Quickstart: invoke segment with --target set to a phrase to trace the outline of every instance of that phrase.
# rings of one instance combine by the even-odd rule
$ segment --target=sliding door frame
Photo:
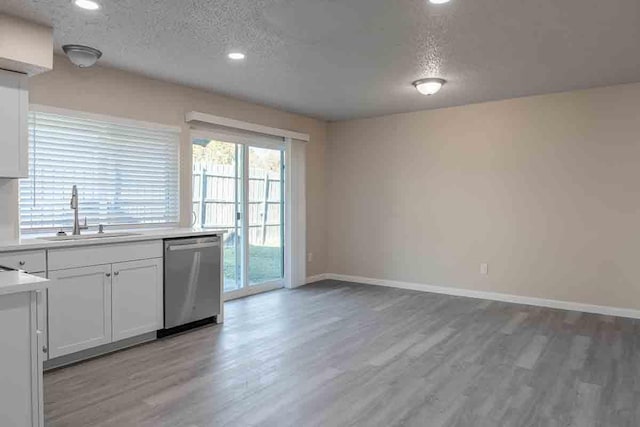
[[[236,144],[236,153],[243,153],[240,160],[236,154],[236,170],[239,166],[241,170],[242,191],[240,195],[236,189],[236,207],[238,195],[241,200],[241,209],[240,216],[242,222],[238,228],[238,220],[236,216],[236,229],[240,228],[242,232],[241,259],[242,257],[241,275],[240,279],[241,285],[239,289],[223,292],[223,300],[230,300],[285,287],[291,288],[290,270],[289,266],[292,258],[290,239],[291,234],[289,216],[291,209],[291,189],[289,168],[291,139],[283,139],[282,143],[276,144],[263,138],[250,136],[242,137],[229,133],[212,129],[190,129],[189,146],[190,158],[193,159],[193,140],[197,138],[211,139],[217,141]],[[249,151],[250,147],[278,150],[282,152],[281,161],[281,187],[284,191],[281,195],[281,240],[283,247],[282,259],[283,277],[279,279],[251,285],[249,277],[249,187]],[[189,195],[193,199],[193,187]],[[192,186],[193,179],[190,182]]]

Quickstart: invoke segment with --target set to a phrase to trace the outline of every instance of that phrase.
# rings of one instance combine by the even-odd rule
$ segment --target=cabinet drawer
[[[53,249],[48,251],[48,255],[49,271],[88,266],[107,264],[135,260],[158,258],[163,257],[163,245],[161,240],[157,240],[141,242],[90,246],[63,249]]]
[[[46,271],[46,263],[45,250],[39,251],[32,251],[18,252],[0,253],[0,266],[23,270],[29,273],[40,272]]]

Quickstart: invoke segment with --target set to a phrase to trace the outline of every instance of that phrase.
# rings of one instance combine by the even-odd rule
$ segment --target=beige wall
[[[60,56],[55,58],[54,71],[31,78],[30,102],[183,127],[182,211],[190,212],[188,139],[183,113],[194,110],[311,134],[311,141],[307,146],[307,247],[315,255],[307,267],[307,275],[328,272],[629,308],[640,309],[640,264],[635,259],[640,250],[640,237],[636,237],[640,216],[640,84],[619,86],[329,124],[329,136],[325,122],[110,68],[76,69]],[[14,208],[5,203],[0,210],[0,230],[14,225]],[[3,203],[14,196],[14,181],[1,181],[0,193]],[[479,274],[479,263],[489,262],[489,276]]]
[[[95,67],[88,69],[79,69],[70,65],[64,57],[55,56],[54,71],[30,78],[30,102],[37,104],[178,126],[183,127],[181,151],[182,172],[181,181],[181,210],[188,213],[182,220],[189,222],[191,209],[190,194],[191,179],[189,172],[191,168],[188,129],[184,122],[184,113],[194,110],[269,126],[293,130],[310,134],[311,140],[306,146],[307,174],[307,251],[313,252],[313,262],[307,264],[307,274],[311,275],[326,272],[326,230],[324,209],[325,203],[325,162],[326,122],[222,96],[201,90],[147,78],[139,75],[104,67]],[[0,219],[6,224],[12,219],[3,217],[0,211]]]
[[[4,14],[0,14],[0,68],[26,73],[30,75],[46,71],[52,69],[53,55],[53,28],[37,24]]]
[[[329,272],[335,273],[521,295],[635,309],[640,308],[640,84],[526,98],[329,124],[328,172],[329,232]],[[482,262],[489,263],[489,276],[479,275]]]

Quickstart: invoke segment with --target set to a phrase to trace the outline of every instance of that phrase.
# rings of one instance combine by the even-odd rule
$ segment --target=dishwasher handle
[[[167,248],[168,251],[177,251],[186,250],[201,249],[213,247],[220,247],[220,241],[214,241],[212,242],[206,242],[189,244],[175,245],[168,245]]]

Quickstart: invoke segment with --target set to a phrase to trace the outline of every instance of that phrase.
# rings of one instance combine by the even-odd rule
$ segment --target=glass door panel
[[[224,291],[232,298],[284,286],[284,150],[271,149],[236,143],[224,142],[204,136],[193,138],[193,175],[192,179],[193,193],[193,225],[203,229],[225,229],[224,244]]]
[[[284,154],[281,150],[247,146],[248,156],[247,210],[248,246],[248,277],[250,286],[281,280],[284,272],[283,263],[284,259],[283,245],[284,201],[283,194],[284,182],[283,178]]]
[[[242,155],[243,147],[238,144],[217,141],[206,138],[194,138],[193,143],[193,220],[195,226],[205,229],[227,229],[224,238],[224,292],[243,288],[242,269],[242,196],[243,183],[242,174]]]

